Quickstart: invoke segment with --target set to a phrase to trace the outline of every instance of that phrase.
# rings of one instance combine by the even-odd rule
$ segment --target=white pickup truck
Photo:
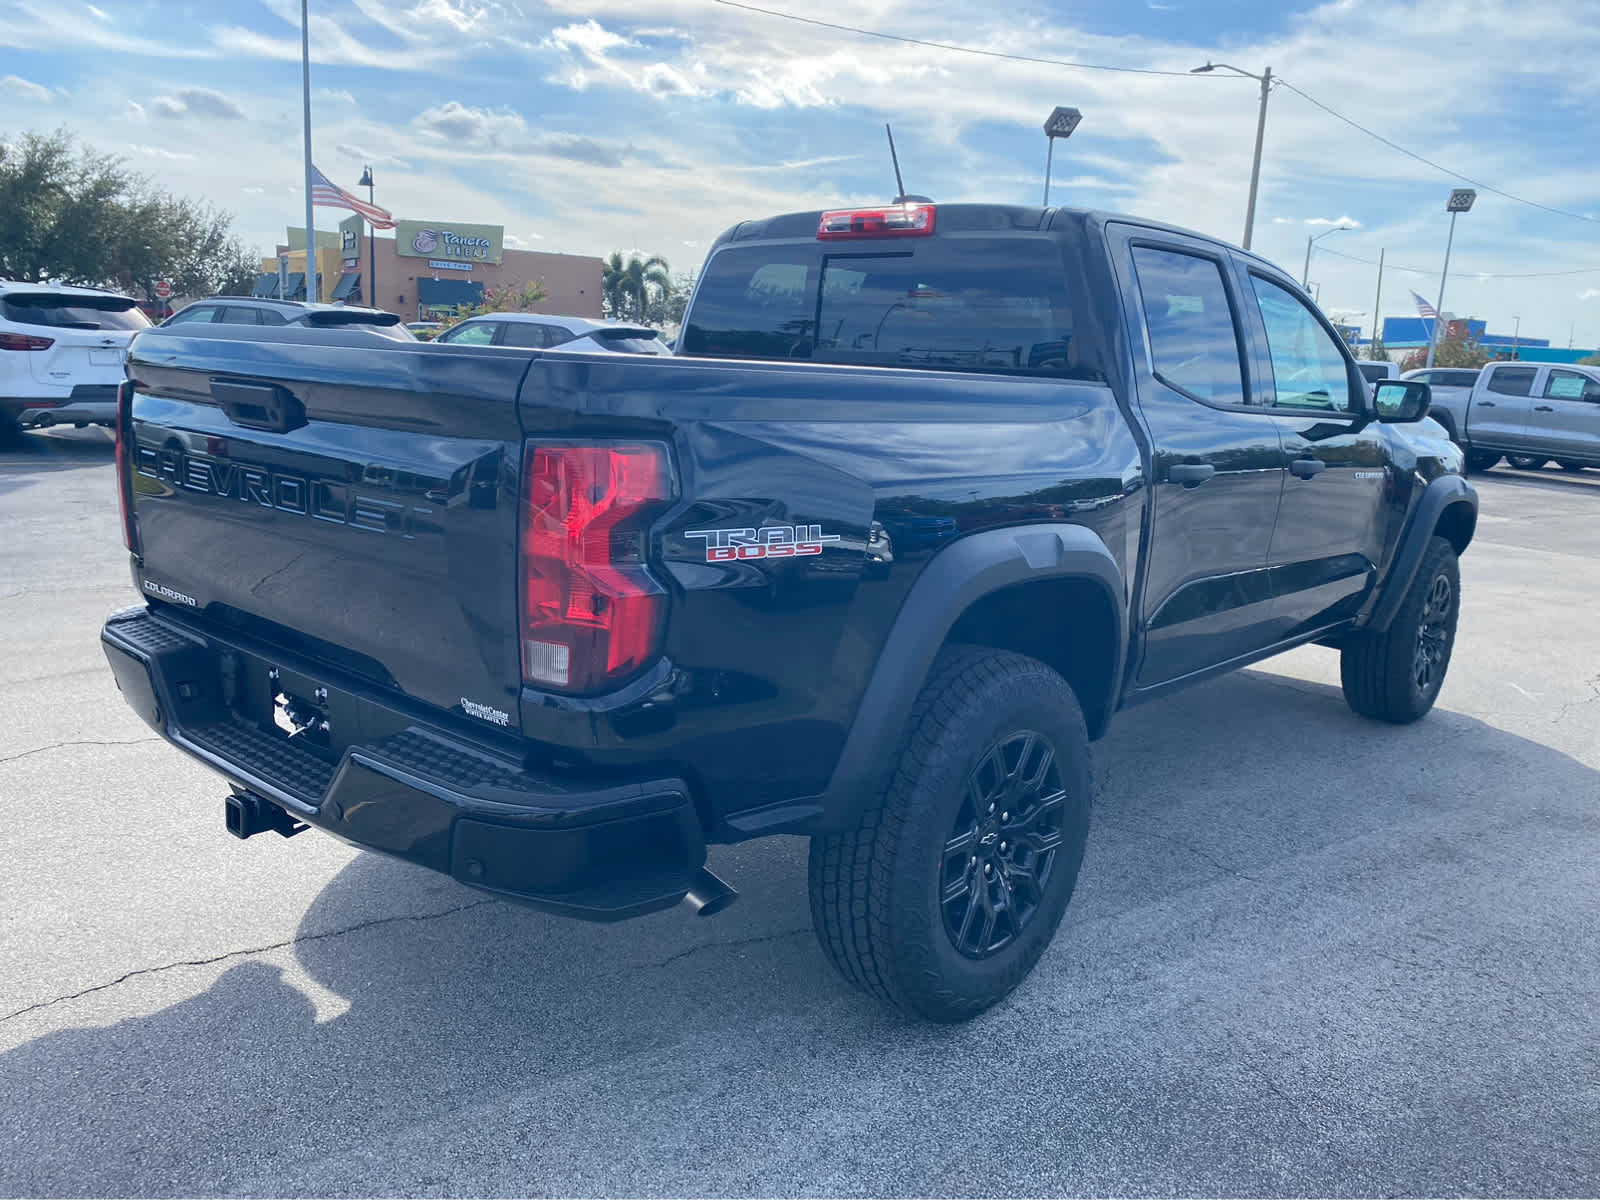
[[[1431,415],[1465,451],[1468,470],[1483,471],[1504,459],[1518,469],[1539,469],[1552,460],[1571,472],[1600,466],[1600,366],[1502,361],[1488,364],[1479,371],[1447,367],[1409,372],[1403,377],[1428,383],[1432,393]]]

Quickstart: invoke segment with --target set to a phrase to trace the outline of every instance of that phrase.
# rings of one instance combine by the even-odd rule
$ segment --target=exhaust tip
[[[737,891],[707,869],[701,868],[698,872],[693,885],[683,898],[700,917],[712,916],[725,909],[739,897]]]

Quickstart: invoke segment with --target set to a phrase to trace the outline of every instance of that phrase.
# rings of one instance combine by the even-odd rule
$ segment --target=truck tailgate
[[[516,617],[517,491],[522,441],[515,400],[529,354],[397,343],[361,333],[317,331],[258,340],[202,335],[145,334],[132,353],[132,509],[136,540],[135,577],[146,596],[202,623],[213,623],[269,647],[313,657],[337,670],[432,706],[515,728],[520,680]]]

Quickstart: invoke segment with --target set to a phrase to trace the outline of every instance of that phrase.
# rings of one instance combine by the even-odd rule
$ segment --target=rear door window
[[[1207,404],[1241,405],[1246,402],[1242,362],[1234,317],[1218,261],[1166,248],[1135,246],[1133,254],[1154,370],[1158,380]]]
[[[508,321],[504,323],[504,331],[500,344],[504,346],[523,348],[544,348],[549,345],[548,327],[537,323]]]
[[[1075,335],[1073,308],[1060,248],[1052,238],[950,236],[842,246],[731,247],[715,255],[700,282],[681,342],[686,354],[808,360],[820,362],[1101,379],[1097,364],[1087,362]]]
[[[1497,368],[1491,372],[1486,384],[1487,391],[1509,396],[1525,397],[1530,395],[1537,368],[1531,367]]]
[[[215,319],[217,323],[229,324],[256,325],[260,324],[257,310],[240,306],[224,306]]]
[[[205,305],[192,305],[175,314],[166,324],[171,325],[190,323],[209,323],[214,321],[219,311],[215,306]]]
[[[1549,374],[1543,394],[1547,398],[1600,402],[1600,382],[1580,372],[1553,369]]]

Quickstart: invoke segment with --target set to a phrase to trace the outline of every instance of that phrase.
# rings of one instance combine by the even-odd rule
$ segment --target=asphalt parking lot
[[[35,434],[0,455],[0,1069],[0,1194],[304,1194],[1595,1194],[1600,1169],[1600,472],[1482,475],[1479,538],[1464,560],[1460,641],[1440,705],[1421,725],[1396,730],[1355,719],[1338,696],[1336,656],[1314,647],[1122,716],[1096,751],[1096,823],[1077,898],[1042,965],[1010,1001],[964,1027],[906,1023],[842,984],[826,965],[807,925],[804,842],[786,838],[713,851],[713,867],[742,891],[740,903],[708,920],[681,909],[624,925],[593,927],[527,912],[317,834],[236,842],[223,829],[220,780],[157,741],[120,701],[97,642],[103,616],[134,601],[117,526],[109,436],[93,430]]]

